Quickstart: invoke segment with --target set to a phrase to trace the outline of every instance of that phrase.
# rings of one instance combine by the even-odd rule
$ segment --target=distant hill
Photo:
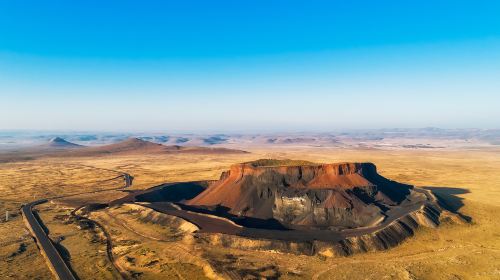
[[[67,141],[60,137],[55,137],[48,142],[44,144],[40,145],[21,148],[0,153],[0,162],[11,162],[16,161],[31,160],[39,158],[45,156],[49,156],[58,155],[73,150],[77,150],[85,148],[85,146],[80,145]]]
[[[42,147],[60,149],[77,148],[81,148],[85,146],[79,145],[65,140],[65,139],[58,137],[54,137],[56,138],[52,138],[47,144],[42,145]]]
[[[75,151],[75,154],[95,155],[104,154],[114,154],[137,153],[153,153],[164,152],[167,147],[161,144],[154,143],[136,138],[130,138],[123,141],[116,143],[101,146],[89,147],[79,151]]]
[[[246,153],[246,151],[223,148],[193,147],[186,147],[174,145],[165,145],[151,142],[135,138],[130,138],[117,143],[94,147],[86,147],[82,149],[68,151],[62,154],[64,156],[92,156],[107,155],[146,154],[158,154],[181,153],[198,153],[202,154],[206,153],[215,154],[219,153],[223,154],[240,153]]]
[[[0,162],[6,162],[24,160],[30,160],[45,157],[87,157],[113,155],[148,155],[169,154],[182,153],[205,154],[234,154],[247,153],[246,151],[233,149],[223,148],[195,147],[197,146],[186,147],[175,145],[163,145],[135,138],[130,138],[120,142],[101,146],[84,146],[72,143],[58,137],[52,139],[46,144],[37,146],[8,152],[4,153],[0,153]]]

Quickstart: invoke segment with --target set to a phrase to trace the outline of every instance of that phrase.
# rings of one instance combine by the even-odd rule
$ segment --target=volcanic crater
[[[334,255],[346,255],[357,252],[385,249],[396,245],[409,236],[420,226],[437,227],[443,218],[455,215],[441,208],[436,199],[430,191],[390,180],[378,174],[375,164],[369,163],[350,163],[318,164],[306,161],[262,159],[231,166],[230,170],[222,173],[219,180],[165,184],[151,189],[134,193],[120,202],[140,202],[155,210],[182,218],[198,226],[198,235],[203,235],[206,241],[219,245],[236,246],[241,248],[277,250],[296,253]]]

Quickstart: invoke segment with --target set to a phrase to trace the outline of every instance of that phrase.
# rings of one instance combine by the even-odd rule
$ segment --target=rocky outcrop
[[[273,214],[273,218],[286,225],[307,226],[313,225],[320,228],[337,227],[341,226],[346,227],[354,227],[372,224],[384,218],[381,209],[374,205],[370,205],[366,204],[356,196],[352,196],[347,192],[328,189],[326,190],[310,190],[303,192],[284,191],[279,193],[274,197]]]
[[[347,233],[347,238],[339,242],[332,247],[335,251],[335,255],[350,255],[356,253],[381,250],[391,248],[397,245],[407,238],[414,235],[415,231],[420,227],[436,228],[440,223],[440,215],[442,211],[437,205],[431,205],[429,204],[416,211],[410,213],[394,221],[388,225],[377,231],[357,236],[349,236]],[[332,246],[329,244],[322,244],[324,248],[319,244],[317,244],[317,252],[320,254],[325,254],[324,249]]]
[[[442,209],[436,204],[430,203],[423,206],[419,209],[404,216],[379,229],[369,233],[361,234],[353,232],[345,232],[341,233],[345,238],[334,242],[318,241],[306,242],[294,241],[293,242],[275,239],[262,239],[248,238],[234,235],[220,234],[201,234],[204,241],[213,245],[250,250],[273,251],[285,253],[312,255],[319,255],[327,257],[340,256],[347,256],[358,253],[383,250],[391,248],[396,246],[409,237],[413,236],[420,227],[436,228],[443,220],[453,216],[455,220],[461,218],[457,215]]]
[[[213,183],[201,194],[186,203],[195,206],[218,206],[227,208],[229,213],[236,216],[249,217],[265,220],[275,220],[289,228],[312,227],[326,229],[352,228],[372,225],[383,220],[385,216],[384,212],[392,206],[400,204],[408,195],[412,187],[394,182],[382,177],[377,173],[375,165],[367,163],[316,164],[300,161],[298,165],[295,161],[261,160],[253,162],[233,165],[229,171],[222,174],[219,180]]]
[[[185,219],[198,226],[199,230],[195,234],[200,237],[198,242],[207,242],[214,245],[243,249],[275,251],[299,254],[330,256],[344,256],[356,253],[386,249],[395,246],[414,234],[419,227],[436,227],[443,221],[447,223],[461,220],[460,216],[444,210],[430,190],[423,189],[395,182],[380,176],[374,164],[365,163],[315,164],[303,161],[259,160],[252,162],[234,165],[216,181],[208,181],[201,187],[200,182],[190,182],[171,184],[135,195],[136,201],[149,202],[152,209]],[[176,204],[176,209],[165,209],[165,201]],[[199,193],[191,200],[185,194],[193,195]]]

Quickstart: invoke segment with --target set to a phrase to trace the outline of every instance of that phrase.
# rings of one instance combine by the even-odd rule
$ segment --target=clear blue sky
[[[274,130],[324,130],[349,128],[418,127],[459,127],[500,128],[500,2],[494,1],[265,1],[19,1],[0,0],[0,129],[149,130],[211,130],[215,131]]]

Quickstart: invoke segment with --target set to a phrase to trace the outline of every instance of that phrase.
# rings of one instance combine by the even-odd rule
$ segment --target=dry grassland
[[[167,182],[215,179],[233,163],[263,158],[288,158],[322,162],[363,161],[374,162],[383,176],[402,182],[430,187],[455,210],[472,219],[472,223],[467,225],[444,224],[437,230],[423,229],[398,247],[382,252],[374,252],[346,257],[326,258],[290,255],[273,252],[258,252],[209,246],[189,233],[176,230],[180,225],[173,222],[153,223],[143,210],[123,206],[93,212],[89,217],[102,224],[111,237],[117,266],[131,275],[143,279],[165,278],[202,279],[209,277],[241,278],[326,279],[500,279],[500,150],[406,150],[392,151],[370,150],[352,150],[288,146],[271,150],[255,147],[250,154],[230,155],[177,155],[135,156],[38,160],[14,163],[0,164],[0,216],[8,208],[14,215],[10,221],[0,223],[0,275],[18,279],[49,279],[50,274],[34,243],[28,236],[16,211],[21,202],[29,201],[36,197],[54,196],[59,194],[103,189],[115,186],[122,182],[97,182],[117,176],[112,170],[129,173],[135,177],[133,188],[140,189]],[[87,202],[109,200],[120,196],[119,191],[79,196],[38,207],[42,218],[54,239],[65,238],[59,243],[67,252],[72,268],[83,279],[117,277],[105,253],[104,235],[97,229],[78,230],[76,223],[68,223],[66,218],[72,208]]]

